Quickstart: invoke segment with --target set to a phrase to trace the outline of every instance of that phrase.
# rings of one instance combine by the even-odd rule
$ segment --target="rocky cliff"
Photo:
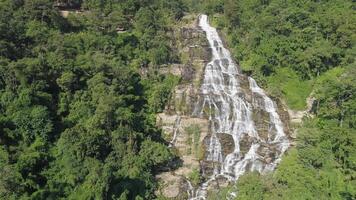
[[[180,157],[176,168],[172,171],[160,173],[157,178],[160,184],[157,194],[171,199],[205,198],[206,190],[214,191],[234,180],[244,171],[255,170],[262,172],[272,170],[285,150],[285,146],[282,141],[287,141],[289,136],[288,113],[277,99],[274,103],[257,85],[252,78],[237,72],[224,72],[223,68],[234,70],[228,66],[238,68],[236,63],[230,58],[228,50],[224,49],[222,42],[214,29],[216,39],[208,42],[206,32],[198,24],[196,15],[194,20],[187,18],[182,20],[185,24],[174,30],[172,35],[176,48],[180,53],[181,63],[172,65],[160,72],[165,73],[171,73],[181,77],[181,82],[175,89],[163,113],[157,115],[157,125],[161,127],[165,138]],[[248,105],[245,111],[235,107]],[[258,157],[248,158],[252,155]],[[224,163],[228,161],[235,164]],[[215,108],[210,107],[213,103]],[[226,89],[215,89],[221,87]],[[249,128],[251,122],[253,127]],[[212,71],[205,67],[210,67]],[[204,89],[204,85],[209,87]],[[240,165],[241,169],[236,168]],[[211,61],[212,57],[216,59]],[[247,111],[251,113],[247,115]],[[220,120],[228,120],[224,122]]]

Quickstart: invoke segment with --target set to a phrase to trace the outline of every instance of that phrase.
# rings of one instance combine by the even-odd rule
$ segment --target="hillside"
[[[253,200],[356,199],[356,24],[355,3],[351,0],[318,1],[313,0],[110,0],[1,0],[0,5],[0,200],[31,199],[104,199],[136,200],[145,199],[220,199]]]
[[[177,61],[177,56],[173,50],[168,33],[171,27],[182,15],[181,4],[177,1],[124,1],[119,3],[112,1],[55,1],[46,0],[16,1],[8,0],[0,2],[0,168],[0,199],[153,199],[155,189],[157,185],[154,179],[154,170],[176,157],[162,138],[160,131],[155,125],[155,114],[163,109],[173,87],[178,82],[178,78],[172,75],[165,76],[157,73],[159,66]],[[80,4],[82,12],[72,12],[64,19],[59,11],[69,3],[77,8]],[[58,7],[58,3],[63,3],[63,7]],[[117,30],[124,28],[125,32]]]

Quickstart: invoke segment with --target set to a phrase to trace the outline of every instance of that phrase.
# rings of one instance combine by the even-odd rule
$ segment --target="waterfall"
[[[223,177],[230,181],[235,181],[248,170],[263,173],[273,170],[280,160],[281,156],[289,146],[289,142],[283,130],[283,124],[277,112],[275,104],[256,83],[254,79],[248,77],[249,88],[252,99],[252,103],[246,100],[246,91],[242,90],[241,84],[242,82],[240,73],[238,68],[231,57],[230,52],[224,47],[216,29],[209,25],[207,14],[199,16],[199,25],[205,33],[210,46],[212,56],[211,60],[205,67],[203,80],[198,98],[193,114],[198,117],[208,117],[210,124],[210,137],[205,160],[213,163],[214,168],[212,174],[196,191],[194,195],[190,195],[189,199],[205,199],[207,194],[207,189],[210,183],[218,177]],[[260,109],[269,114],[269,118],[268,139],[261,138],[252,118],[253,109]],[[219,134],[229,134],[233,140],[234,149],[230,154],[223,155],[223,145],[219,139]],[[244,154],[241,150],[242,138],[247,138],[251,143],[249,149]],[[261,152],[273,153],[274,157],[268,162],[266,162]]]
[[[169,143],[169,147],[175,146],[173,145],[175,144],[179,131],[179,129],[181,121],[181,117],[179,114],[175,120],[175,123],[173,129],[173,137],[171,141]]]

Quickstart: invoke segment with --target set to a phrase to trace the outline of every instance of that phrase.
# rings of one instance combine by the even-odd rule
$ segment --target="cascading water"
[[[273,170],[279,161],[282,155],[289,146],[289,142],[283,130],[283,124],[277,112],[274,103],[256,83],[254,79],[248,77],[250,96],[252,96],[252,102],[248,102],[246,98],[247,94],[241,87],[241,81],[242,74],[240,74],[237,66],[232,59],[229,51],[225,48],[215,28],[209,26],[207,15],[201,15],[199,19],[199,25],[205,32],[212,54],[212,59],[206,66],[198,100],[194,110],[193,115],[200,117],[208,116],[210,124],[210,138],[207,146],[205,162],[213,163],[213,171],[210,176],[194,193],[190,191],[190,199],[205,199],[207,194],[207,188],[212,181],[216,180],[217,177],[223,177],[230,181],[235,181],[247,170],[253,171],[255,170],[261,173]],[[252,118],[253,109],[258,109],[262,110],[269,115],[269,125],[267,138],[260,137],[259,133]],[[219,134],[227,134],[231,136],[234,142],[234,150],[226,155],[223,155],[223,145],[219,139]],[[251,143],[248,150],[244,154],[240,148],[243,138],[247,138]],[[268,163],[264,159],[264,154],[273,154]]]
[[[181,121],[181,117],[179,114],[175,120],[175,123],[173,129],[173,137],[169,144],[169,148],[170,147],[174,146],[175,142],[176,142],[177,136],[179,132],[179,129]]]

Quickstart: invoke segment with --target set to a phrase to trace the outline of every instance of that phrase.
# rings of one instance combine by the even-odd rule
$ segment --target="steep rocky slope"
[[[207,37],[207,30],[203,30],[197,19],[192,22],[174,31],[173,35],[176,39],[177,50],[181,52],[182,64],[172,65],[161,73],[172,73],[182,77],[182,81],[175,89],[172,96],[163,113],[158,114],[157,123],[162,129],[170,146],[176,150],[181,159],[175,170],[162,173],[157,176],[161,186],[157,194],[165,197],[177,199],[196,199],[205,198],[207,191],[215,190],[235,180],[245,171],[256,170],[262,173],[273,170],[288,145],[289,123],[288,113],[277,99],[274,103],[252,79],[238,72],[237,64],[230,58],[228,50],[224,49],[222,41],[218,38],[208,42]],[[214,37],[218,37],[217,33],[213,33]],[[245,106],[246,111],[240,106]]]
[[[200,162],[204,156],[203,140],[208,134],[208,120],[203,118],[198,118],[191,115],[195,104],[200,85],[204,67],[210,56],[208,45],[204,32],[198,26],[197,16],[187,16],[182,21],[182,26],[176,28],[173,32],[176,50],[180,52],[181,64],[173,64],[162,70],[161,73],[171,73],[181,77],[181,83],[173,90],[171,98],[166,106],[165,111],[157,115],[157,125],[162,128],[163,134],[170,143],[171,148],[175,149],[180,158],[177,162],[179,167],[172,171],[160,173],[157,177],[160,184],[159,190],[157,194],[168,198],[187,199],[189,188],[193,187],[195,180],[191,186],[189,181],[194,173],[199,173],[200,169]]]

